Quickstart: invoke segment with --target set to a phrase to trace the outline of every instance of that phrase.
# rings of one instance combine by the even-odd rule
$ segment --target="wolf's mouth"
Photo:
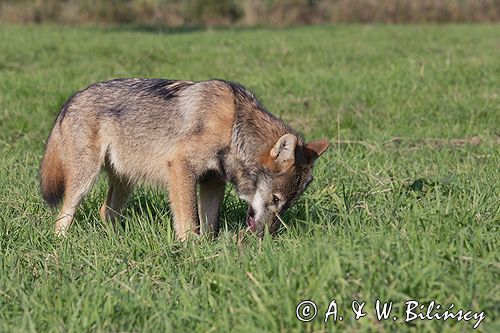
[[[257,231],[256,230],[255,212],[254,211],[251,206],[250,206],[247,213],[247,217],[246,222],[249,230],[253,232]]]

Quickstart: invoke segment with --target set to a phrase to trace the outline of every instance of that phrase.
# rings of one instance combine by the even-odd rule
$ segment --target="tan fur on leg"
[[[174,217],[174,228],[179,239],[184,241],[188,238],[190,233],[199,234],[199,223],[197,206],[196,187],[196,179],[189,172],[189,168],[186,164],[179,162],[170,162],[167,173],[167,179],[171,206]]]
[[[224,196],[225,181],[216,175],[210,175],[200,181],[199,200],[199,214],[201,225],[201,232],[204,234],[210,234],[217,235],[219,228],[219,208]]]

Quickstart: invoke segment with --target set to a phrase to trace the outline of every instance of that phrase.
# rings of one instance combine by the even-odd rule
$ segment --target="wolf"
[[[219,208],[223,200],[226,181],[232,183],[239,197],[248,202],[247,229],[261,237],[266,229],[271,233],[275,232],[279,224],[279,215],[294,203],[313,179],[312,172],[314,163],[330,145],[325,138],[306,144],[301,135],[267,111],[251,92],[238,83],[216,79],[196,82],[191,81],[144,78],[122,78],[96,83],[76,93],[65,102],[56,119],[47,141],[40,170],[41,195],[50,206],[57,206],[62,200],[62,207],[55,224],[56,235],[66,235],[78,205],[91,188],[102,169],[106,170],[109,181],[109,189],[99,215],[105,220],[114,221],[120,217],[122,209],[135,186],[145,182],[167,188],[177,238],[184,240],[194,233],[218,234],[219,226]]]

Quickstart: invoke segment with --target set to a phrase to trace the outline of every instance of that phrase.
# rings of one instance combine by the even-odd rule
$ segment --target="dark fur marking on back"
[[[125,111],[125,109],[121,107],[114,107],[106,110],[106,114],[117,117],[121,116]]]
[[[141,82],[141,86],[137,88],[142,91],[149,93],[154,94],[167,100],[178,97],[180,92],[188,86],[194,84],[190,82],[184,82],[175,80],[157,79],[148,79],[148,80]]]
[[[61,124],[67,113],[67,111],[70,105],[72,104],[73,100],[81,91],[78,91],[76,92],[68,98],[61,108],[56,118],[56,123],[57,121],[60,125]]]

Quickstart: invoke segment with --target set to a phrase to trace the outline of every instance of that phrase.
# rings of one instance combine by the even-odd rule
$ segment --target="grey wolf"
[[[272,234],[279,224],[277,216],[294,203],[311,181],[314,162],[328,147],[328,141],[324,139],[306,144],[302,136],[266,110],[250,91],[237,83],[221,80],[211,80],[198,82],[173,80],[128,78],[107,81],[93,84],[69,98],[60,110],[48,139],[40,171],[42,196],[52,207],[63,201],[55,227],[56,234],[64,235],[70,226],[77,206],[89,191],[102,169],[108,173],[109,191],[99,213],[104,220],[115,221],[135,186],[145,181],[168,189],[176,234],[181,240],[193,233],[218,233],[219,207],[223,199],[226,181],[232,183],[239,197],[248,202],[247,227],[261,237],[266,227]]]

